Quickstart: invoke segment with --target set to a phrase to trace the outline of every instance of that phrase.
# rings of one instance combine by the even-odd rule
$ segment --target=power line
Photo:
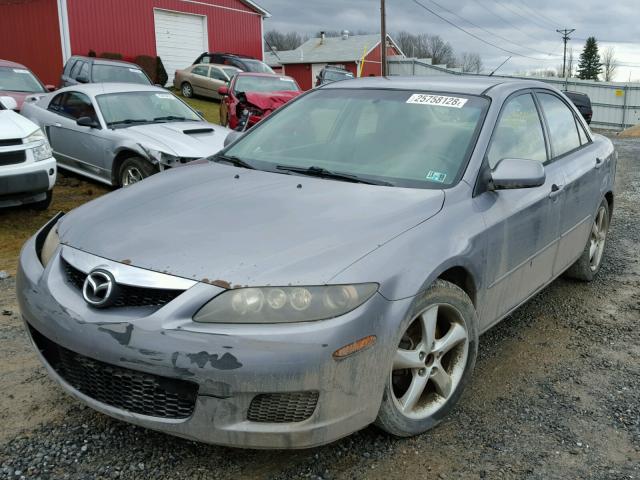
[[[417,0],[411,0],[416,4],[442,20],[449,24],[455,28],[480,41],[486,44],[505,52],[516,56],[530,59],[538,61],[548,61],[552,59],[542,59],[529,56],[512,51],[501,47],[480,37],[458,25],[446,18],[442,16],[419,1]]]
[[[522,15],[515,10],[510,6],[501,3],[496,0],[494,0],[496,4],[518,16],[526,20],[530,21],[540,28],[545,31],[548,31],[548,27],[539,23],[532,17],[529,18]]]
[[[525,3],[521,0],[517,0],[520,4],[535,15],[539,17],[549,25],[554,28],[558,28],[556,27],[562,23],[560,23],[555,21],[546,16],[540,12],[532,9]]]
[[[539,50],[516,43],[509,39],[491,31],[461,16],[445,7],[433,0],[427,0],[431,3],[434,4],[443,10],[453,15],[463,21],[487,33],[503,40],[509,43],[518,47],[530,50],[539,53],[546,55],[553,56],[555,55],[548,52]]]

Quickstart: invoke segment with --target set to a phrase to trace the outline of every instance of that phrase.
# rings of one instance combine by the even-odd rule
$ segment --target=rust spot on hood
[[[129,265],[133,262],[129,259],[124,259],[123,261],[122,259],[120,263],[122,263],[126,265]]]
[[[217,286],[224,289],[231,289],[231,285],[229,282],[222,280],[215,280],[211,282],[208,282],[212,284],[212,285]]]

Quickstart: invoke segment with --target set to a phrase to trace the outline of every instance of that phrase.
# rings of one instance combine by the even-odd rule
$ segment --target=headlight
[[[217,296],[200,309],[193,318],[195,322],[214,323],[247,323],[251,324],[303,322],[327,319],[346,314],[366,302],[377,291],[378,283],[366,284],[299,287],[260,287],[229,290]]]
[[[172,165],[179,162],[180,158],[172,154],[167,153],[162,151],[140,145],[150,158],[155,160],[160,163],[164,165]]]
[[[37,129],[37,130],[27,137],[23,139],[23,144],[35,144],[31,148],[35,161],[40,161],[48,159],[52,157],[52,150],[49,143],[47,138],[44,134],[41,129]]]
[[[46,237],[41,250],[40,259],[42,264],[46,269],[46,267],[52,258],[56,250],[60,244],[60,240],[58,235],[57,226],[58,225],[54,225],[49,232]]]

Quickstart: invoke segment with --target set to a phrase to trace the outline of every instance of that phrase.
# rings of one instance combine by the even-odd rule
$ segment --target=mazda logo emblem
[[[111,305],[116,296],[115,293],[117,286],[111,273],[105,270],[96,269],[87,275],[82,289],[83,297],[88,304],[97,308],[103,308]]]

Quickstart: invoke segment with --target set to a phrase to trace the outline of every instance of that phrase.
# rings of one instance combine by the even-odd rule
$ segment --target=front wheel
[[[592,281],[600,270],[610,222],[610,211],[607,199],[603,199],[594,217],[591,231],[586,245],[581,256],[566,272],[567,277],[583,281]]]
[[[157,168],[152,165],[147,161],[139,157],[131,157],[122,162],[118,176],[120,187],[126,187],[139,182],[145,178],[157,172]]]
[[[471,300],[462,289],[446,281],[438,280],[416,301],[411,321],[404,327],[404,331],[395,352],[376,424],[388,433],[402,437],[417,435],[437,426],[456,404],[471,376],[477,356],[478,340],[477,316]]]

